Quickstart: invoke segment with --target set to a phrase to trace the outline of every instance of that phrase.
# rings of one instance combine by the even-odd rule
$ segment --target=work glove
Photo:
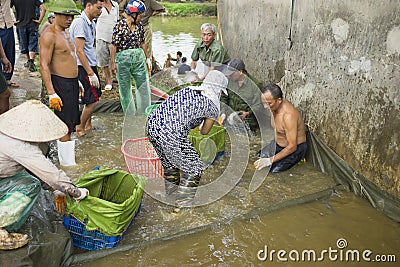
[[[81,80],[78,80],[78,84],[81,91],[84,91],[84,88],[81,82],[79,81]]]
[[[195,129],[193,130],[200,131],[204,123],[204,119],[198,126],[194,128]]]
[[[152,62],[150,58],[147,58],[146,61],[147,68],[149,73],[151,73],[152,69]]]
[[[219,126],[222,126],[224,121],[225,121],[226,115],[225,113],[222,113],[217,122]]]
[[[54,197],[55,207],[57,212],[61,213],[61,214],[65,212],[66,204],[66,195],[62,192],[58,190],[55,190],[53,193]]]
[[[90,83],[92,87],[99,88],[100,86],[99,80],[96,74],[92,74],[94,75],[88,76],[89,80]]]
[[[242,114],[242,112],[233,112],[228,116],[227,120],[228,124],[232,125],[235,124],[235,120],[237,122],[241,121],[240,117],[238,116]]]
[[[69,188],[67,191],[70,196],[74,198],[74,200],[78,202],[82,200],[88,196],[89,194],[89,190],[85,188],[79,188],[75,187],[73,188]]]
[[[256,160],[253,165],[256,170],[260,170],[271,165],[272,165],[271,158],[261,158],[257,160]]]
[[[61,98],[55,93],[50,95],[49,96],[50,108],[52,108],[56,110],[61,111],[61,108],[63,105]]]

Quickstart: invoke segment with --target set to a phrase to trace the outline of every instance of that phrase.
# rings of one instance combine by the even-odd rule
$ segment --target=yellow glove
[[[49,95],[50,108],[52,108],[56,110],[61,111],[61,108],[63,105],[61,98],[55,93],[51,95]]]
[[[58,190],[56,190],[53,192],[55,205],[57,212],[62,213],[66,212],[65,211],[66,205],[66,195],[62,192]]]

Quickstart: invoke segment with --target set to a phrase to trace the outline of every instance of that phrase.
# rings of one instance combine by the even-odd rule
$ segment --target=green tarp
[[[138,175],[132,175],[124,171],[105,169],[101,169],[92,171],[84,175],[75,182],[76,186],[89,189],[90,194],[87,198],[79,202],[72,200],[67,201],[67,213],[71,214],[82,222],[86,222],[86,230],[97,230],[109,236],[114,236],[122,234],[127,228],[130,222],[137,212],[143,195],[145,183],[145,178]]]

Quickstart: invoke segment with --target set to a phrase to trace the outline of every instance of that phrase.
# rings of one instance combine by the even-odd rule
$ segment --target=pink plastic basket
[[[148,178],[149,179],[156,179],[159,174],[162,178],[163,173],[163,169],[160,160],[155,151],[151,143],[149,142],[147,137],[144,137],[136,139],[129,139],[124,142],[121,148],[125,161],[127,170],[132,174],[139,174]]]

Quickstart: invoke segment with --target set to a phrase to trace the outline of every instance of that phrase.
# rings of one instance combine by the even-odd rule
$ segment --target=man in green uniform
[[[255,114],[256,114],[262,111],[262,104],[260,96],[262,85],[257,80],[247,73],[244,62],[238,58],[233,58],[228,63],[226,67],[223,71],[226,76],[229,76],[229,82],[227,87],[228,91],[228,95],[221,95],[221,101],[235,111],[231,115],[227,114],[227,123],[233,124],[235,118],[239,118],[243,121],[247,122],[251,130],[256,130],[259,126]],[[228,112],[225,108],[223,112]]]
[[[201,77],[197,77],[196,81],[203,81],[208,72],[215,69],[222,70],[224,64],[228,63],[230,59],[227,49],[217,40],[215,40],[216,34],[216,26],[210,23],[206,23],[201,26],[201,36],[202,40],[198,42],[195,46],[191,56],[192,61],[190,66],[191,70],[195,70],[199,59],[204,63],[206,67],[204,71],[204,75]]]

